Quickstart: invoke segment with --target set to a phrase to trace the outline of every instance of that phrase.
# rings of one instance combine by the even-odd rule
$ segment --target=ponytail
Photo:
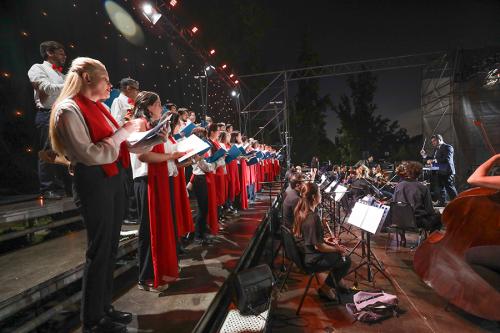
[[[319,194],[319,190],[317,184],[310,182],[303,185],[300,189],[300,198],[294,211],[294,217],[293,232],[295,236],[299,238],[302,237],[302,232],[301,230],[302,224],[307,217],[307,216],[312,210],[313,205],[314,207],[314,202]]]
[[[49,133],[52,149],[57,153],[63,155],[64,153],[63,145],[60,141],[56,129],[56,111],[61,103],[65,100],[73,97],[81,91],[83,83],[82,73],[88,73],[91,78],[95,76],[96,72],[106,71],[105,66],[99,61],[95,59],[84,57],[80,57],[75,59],[74,59],[66,77],[64,83],[62,90],[52,107],[49,124]]]

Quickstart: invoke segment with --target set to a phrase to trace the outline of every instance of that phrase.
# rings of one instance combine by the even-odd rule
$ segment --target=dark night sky
[[[312,32],[314,47],[319,54],[322,65],[427,52],[452,50],[457,48],[479,48],[500,43],[500,1],[362,1],[281,1],[265,1],[264,5],[270,13],[273,21],[272,27],[266,35],[265,47],[266,51],[265,60],[268,70],[290,68],[296,67],[296,61],[302,34],[306,28]],[[398,120],[412,135],[419,134],[421,129],[420,110],[420,87],[421,71],[415,68],[402,70],[378,72],[379,80],[378,90],[375,101],[383,115],[391,119]],[[330,93],[333,102],[337,103],[341,94],[347,91],[344,77],[321,79],[322,93]],[[337,123],[332,111],[328,118],[327,129],[328,135],[333,139]]]

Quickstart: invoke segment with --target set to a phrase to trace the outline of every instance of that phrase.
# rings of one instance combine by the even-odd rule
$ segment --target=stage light
[[[232,89],[234,90],[231,90],[230,95],[235,98],[238,98],[240,94],[236,89]]]
[[[234,83],[237,84],[239,83],[239,80],[235,80]]]
[[[214,50],[216,49],[211,49],[209,53],[211,54],[209,55],[214,55],[216,51]]]
[[[235,77],[233,76],[235,75],[231,73],[229,76],[231,78]]]
[[[224,63],[221,67],[223,68],[221,69],[226,69],[227,67],[226,63],[225,65]]]
[[[170,3],[171,6],[174,7],[177,5],[177,1],[175,0],[171,0]]]
[[[194,35],[199,29],[195,26],[191,29],[191,31]]]
[[[144,3],[142,7],[142,10],[143,14],[153,25],[157,23],[160,18],[161,18],[162,14],[158,12],[156,8],[154,7],[149,3]]]
[[[144,35],[140,27],[134,20],[126,10],[115,2],[111,0],[107,0],[104,5],[106,12],[109,16],[110,20],[120,33],[119,36],[125,36],[125,38],[133,44],[137,46],[142,45],[144,41]]]

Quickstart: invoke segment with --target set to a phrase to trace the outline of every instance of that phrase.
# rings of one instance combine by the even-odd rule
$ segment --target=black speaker
[[[273,280],[272,272],[268,265],[263,264],[238,273],[234,281],[234,302],[242,315],[253,315],[261,313],[266,310],[271,296]]]

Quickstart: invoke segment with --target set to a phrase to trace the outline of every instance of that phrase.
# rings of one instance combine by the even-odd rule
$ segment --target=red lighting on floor
[[[209,55],[214,55],[216,51],[214,50],[216,49],[211,49],[209,53],[211,54]]]
[[[193,34],[197,33],[199,29],[195,26],[191,29],[191,31]]]
[[[175,0],[171,0],[170,3],[171,6],[174,7],[177,5],[177,1]]]

